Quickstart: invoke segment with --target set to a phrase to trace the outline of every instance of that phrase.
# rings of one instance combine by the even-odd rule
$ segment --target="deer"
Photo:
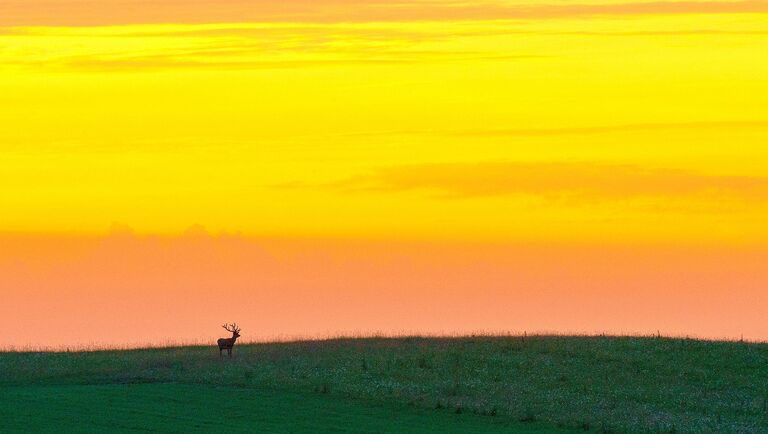
[[[240,328],[234,323],[230,325],[226,324],[222,326],[227,331],[232,333],[232,338],[221,338],[216,341],[218,345],[220,353],[220,358],[222,355],[222,350],[226,349],[230,358],[232,357],[232,349],[235,344],[238,337],[240,337]]]

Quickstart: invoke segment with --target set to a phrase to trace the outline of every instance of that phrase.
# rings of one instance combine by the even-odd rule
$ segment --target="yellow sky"
[[[197,223],[213,231],[235,231],[258,236],[504,241],[671,242],[762,244],[768,241],[768,3],[760,1],[696,2],[478,2],[426,1],[406,3],[335,0],[290,4],[268,1],[169,1],[148,10],[134,0],[104,2],[47,0],[32,8],[29,1],[9,0],[0,11],[0,232],[101,233],[117,220],[141,233],[178,233]]]
[[[325,336],[340,333],[606,332],[767,339],[768,157],[768,1],[530,0],[294,0],[0,0],[0,331],[0,346],[60,346],[96,343],[130,345],[180,340],[214,342],[223,321],[243,324],[244,340],[293,335]],[[110,324],[110,334],[94,338],[92,323]],[[28,323],[46,324],[45,334],[28,328]],[[226,311],[209,308],[236,299]]]

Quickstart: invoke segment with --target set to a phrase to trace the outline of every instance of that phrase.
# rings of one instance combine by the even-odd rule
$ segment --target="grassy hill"
[[[151,429],[185,432],[200,430],[283,432],[487,432],[533,433],[581,431],[679,433],[683,432],[752,433],[768,432],[768,345],[665,338],[535,336],[531,337],[405,338],[373,338],[261,344],[237,346],[234,359],[220,359],[214,346],[114,351],[55,353],[0,353],[0,419],[7,430],[72,431],[136,430]]]

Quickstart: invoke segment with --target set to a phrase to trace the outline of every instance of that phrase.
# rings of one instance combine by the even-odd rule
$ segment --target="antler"
[[[240,330],[240,328],[234,323],[230,325],[225,323],[222,327],[226,330],[230,332],[239,332]]]

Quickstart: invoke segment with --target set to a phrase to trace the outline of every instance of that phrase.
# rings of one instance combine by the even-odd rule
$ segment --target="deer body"
[[[240,330],[234,322],[231,326],[227,324],[221,326],[233,334],[231,338],[221,338],[216,341],[218,345],[220,353],[220,358],[222,355],[222,351],[226,349],[228,352],[228,356],[232,358],[232,350],[235,344],[238,337],[240,337]]]

